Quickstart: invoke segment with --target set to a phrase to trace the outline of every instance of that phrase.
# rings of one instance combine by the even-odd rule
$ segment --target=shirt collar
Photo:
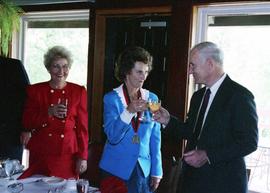
[[[222,83],[226,77],[226,73],[224,73],[218,81],[217,81],[210,87],[211,95],[215,96],[216,93]]]

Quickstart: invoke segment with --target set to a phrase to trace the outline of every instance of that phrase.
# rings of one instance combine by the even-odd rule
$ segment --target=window
[[[221,5],[198,7],[197,27],[195,41],[196,43],[206,40],[212,41],[218,44],[224,51],[225,58],[224,63],[225,70],[229,75],[233,79],[245,86],[252,91],[255,97],[259,119],[259,146],[258,150],[250,155],[246,157],[247,166],[251,172],[249,178],[249,191],[270,193],[270,123],[269,119],[270,109],[270,104],[268,101],[270,97],[270,90],[267,89],[270,82],[269,75],[270,71],[268,47],[270,43],[270,3],[261,3],[259,4]]]
[[[89,31],[88,25],[89,15],[89,10],[81,10],[79,11],[44,12],[38,12],[26,14],[22,18],[22,23],[19,41],[19,59],[22,60],[28,74],[31,84],[49,80],[50,76],[43,64],[43,56],[50,47],[57,45],[63,46],[70,50],[73,56],[73,63],[67,80],[82,85],[87,86],[87,69],[88,53]]]

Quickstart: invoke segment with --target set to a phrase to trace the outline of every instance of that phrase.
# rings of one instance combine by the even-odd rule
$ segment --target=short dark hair
[[[115,75],[118,81],[123,82],[125,79],[127,74],[129,74],[136,62],[141,62],[145,63],[148,67],[149,73],[152,69],[152,57],[148,51],[141,47],[135,46],[131,47],[129,47],[124,50],[119,56],[116,62]]]

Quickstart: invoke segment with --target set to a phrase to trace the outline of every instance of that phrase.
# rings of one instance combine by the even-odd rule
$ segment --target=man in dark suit
[[[186,121],[183,122],[170,115],[166,109],[161,108],[159,112],[154,115],[155,120],[163,124],[164,128],[164,132],[169,134],[178,140],[183,139],[187,139],[186,151],[183,155],[183,170],[181,178],[181,193],[247,193],[247,178],[246,167],[244,157],[257,149],[258,136],[257,117],[256,108],[253,94],[244,87],[230,79],[228,75],[223,72],[223,55],[221,50],[213,42],[204,42],[193,47],[190,53],[190,62],[189,73],[193,75],[195,83],[206,85],[193,94],[190,104],[190,107]],[[202,117],[202,123],[199,123],[200,116],[199,112],[203,107],[202,101],[207,89],[210,89],[210,97],[206,106],[206,110]]]
[[[5,58],[0,56],[0,87],[1,91],[0,110],[0,158],[8,158],[21,160],[23,148],[20,142],[20,135],[23,130],[22,125],[22,121],[21,119],[24,102],[26,95],[25,88],[29,82],[28,77],[22,64],[19,60],[9,58]]]

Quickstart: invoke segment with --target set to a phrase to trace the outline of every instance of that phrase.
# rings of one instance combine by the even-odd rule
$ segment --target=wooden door
[[[119,18],[113,17],[107,19],[106,26],[106,46],[105,55],[104,78],[104,93],[108,92],[119,85],[119,82],[115,79],[114,74],[115,61],[118,55],[125,47],[130,46],[140,46],[144,48],[150,52],[153,57],[153,69],[146,81],[143,87],[152,91],[157,94],[160,99],[165,103],[166,96],[167,66],[168,60],[169,24],[170,26],[169,16],[129,16],[131,17]]]

